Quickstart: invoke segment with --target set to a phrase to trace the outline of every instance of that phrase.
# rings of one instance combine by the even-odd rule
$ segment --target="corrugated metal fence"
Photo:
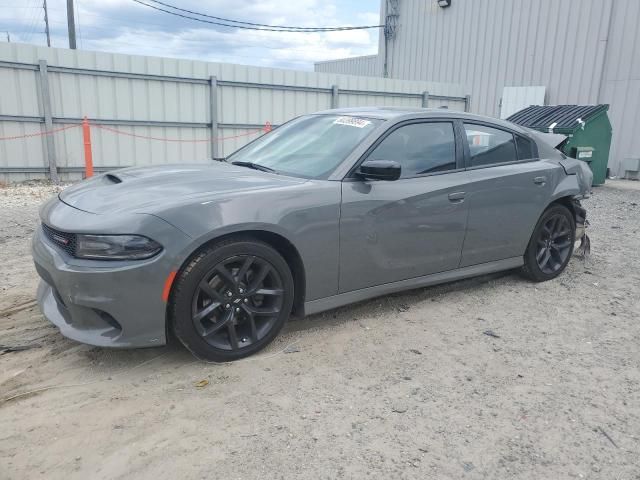
[[[267,122],[275,126],[298,115],[335,107],[375,105],[416,107],[423,106],[465,109],[470,103],[461,86],[439,83],[304,72],[174,59],[55,49],[15,44],[0,45],[0,138],[17,138],[0,140],[0,178],[14,181],[57,173],[64,178],[80,176],[84,162],[82,133],[79,127],[85,115],[90,120],[94,162],[97,171],[126,166],[198,161],[227,155],[260,134]]]

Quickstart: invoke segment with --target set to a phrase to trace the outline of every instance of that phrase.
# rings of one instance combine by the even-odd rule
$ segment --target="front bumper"
[[[61,330],[62,335],[77,341],[97,346],[126,348],[159,346],[166,343],[166,304],[161,297],[166,278],[175,267],[175,258],[166,249],[151,259],[140,261],[102,261],[82,260],[72,257],[51,242],[44,234],[41,225],[35,232],[32,243],[32,254],[36,269],[42,280],[38,288],[37,301],[44,316]],[[43,221],[62,231],[70,231],[70,225],[90,225],[98,216],[77,210],[59,201],[54,206],[57,213],[51,216],[46,215],[52,208],[44,209]],[[174,243],[179,245],[182,234],[170,231],[176,229],[155,217],[149,217],[149,222],[155,223],[157,229],[164,230],[166,236],[178,240]],[[61,223],[51,225],[52,221],[63,217],[67,219]],[[162,233],[154,232],[159,241],[167,242],[169,238],[159,239]]]

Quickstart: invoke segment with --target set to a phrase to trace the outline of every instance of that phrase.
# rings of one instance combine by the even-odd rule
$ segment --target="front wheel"
[[[180,341],[198,358],[211,361],[229,361],[245,357],[260,350],[273,340],[289,317],[293,304],[294,290],[292,274],[286,262],[277,251],[265,243],[253,240],[231,239],[212,245],[196,254],[178,276],[170,300],[170,319],[174,332]]]
[[[573,251],[576,231],[575,220],[569,209],[562,205],[557,204],[548,208],[540,218],[535,228],[524,256],[524,265],[522,270],[525,276],[534,281],[541,282],[555,278],[563,272],[569,261]]]

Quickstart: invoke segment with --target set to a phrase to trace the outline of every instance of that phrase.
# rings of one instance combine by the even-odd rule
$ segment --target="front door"
[[[460,187],[464,182],[465,172],[461,170],[463,160],[462,149],[454,133],[454,124],[449,121],[423,121],[400,125],[386,135],[368,155],[367,160],[396,160],[402,167],[401,179],[393,181],[378,181],[355,178],[345,179],[342,186],[342,201],[340,227],[340,278],[339,289],[341,293],[457,268],[460,260],[467,218],[467,208],[464,189]]]

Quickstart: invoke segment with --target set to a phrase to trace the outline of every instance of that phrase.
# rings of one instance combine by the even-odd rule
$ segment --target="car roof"
[[[341,108],[333,109],[317,112],[317,114],[341,114],[353,116],[359,116],[372,118],[389,119],[417,113],[422,113],[434,109],[398,107],[353,107],[349,108]]]
[[[529,130],[511,122],[496,118],[473,114],[466,112],[451,110],[445,108],[393,107],[351,107],[326,110],[315,113],[317,115],[345,115],[397,121],[419,118],[455,118],[464,120],[484,122],[522,133],[530,135]]]

